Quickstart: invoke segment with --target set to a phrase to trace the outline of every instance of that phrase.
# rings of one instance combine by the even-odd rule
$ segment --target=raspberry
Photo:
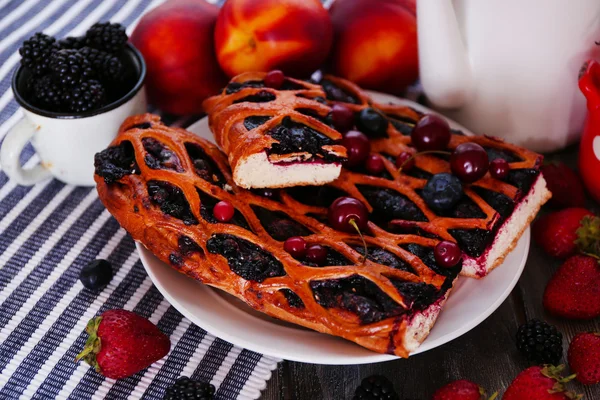
[[[30,69],[35,76],[42,76],[47,72],[51,55],[55,53],[59,48],[54,38],[39,32],[34,34],[31,38],[23,42],[22,46],[19,50],[21,57],[21,64]]]
[[[51,56],[49,66],[52,74],[60,85],[65,86],[75,86],[82,82],[88,81],[93,75],[91,64],[76,50],[63,49],[63,50],[58,51]]]
[[[86,36],[87,42],[89,46],[97,49],[115,53],[124,48],[128,39],[127,35],[123,26],[117,23],[103,22],[105,23],[96,23],[87,31]]]

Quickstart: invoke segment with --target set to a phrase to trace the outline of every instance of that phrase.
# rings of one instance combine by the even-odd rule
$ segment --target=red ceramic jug
[[[588,114],[580,144],[579,161],[579,171],[586,187],[591,195],[596,201],[600,202],[600,64],[595,61],[590,61],[579,81],[579,86],[587,100],[587,104]]]

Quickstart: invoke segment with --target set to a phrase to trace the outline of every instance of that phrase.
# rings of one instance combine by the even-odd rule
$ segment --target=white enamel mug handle
[[[21,185],[29,186],[44,180],[48,179],[51,175],[50,171],[39,164],[29,169],[24,169],[20,163],[20,155],[27,142],[31,139],[38,128],[25,118],[23,118],[11,129],[5,138],[0,151],[0,165],[9,178]]]

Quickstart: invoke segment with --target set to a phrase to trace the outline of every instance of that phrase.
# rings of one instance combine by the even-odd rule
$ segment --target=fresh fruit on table
[[[559,208],[570,207],[583,207],[585,204],[585,193],[581,179],[576,172],[563,163],[557,164],[546,164],[541,167],[541,171],[547,183],[548,188],[552,194],[549,204]]]
[[[389,379],[381,375],[373,375],[363,379],[361,383],[357,388],[353,397],[353,400],[399,400],[399,398],[392,383]]]
[[[82,352],[76,357],[76,361],[83,359],[99,373],[109,378],[118,379],[130,376],[144,369],[165,356],[170,350],[170,339],[148,320],[130,311],[119,309],[105,311],[101,316],[92,318],[85,327],[89,337]]]
[[[575,242],[578,238],[577,230],[580,228],[583,218],[587,216],[593,216],[593,213],[586,209],[582,208],[569,208],[544,215],[533,223],[533,235],[534,239],[548,255],[559,258],[565,258],[573,254],[577,249]]]
[[[186,114],[201,113],[201,102],[207,97],[216,93],[226,85],[227,81],[216,60],[213,41],[213,33],[219,7],[203,1],[191,0],[169,0],[143,16],[131,36],[131,40],[144,56],[147,65],[146,88],[149,102],[167,112],[175,114]]]
[[[584,128],[579,147],[578,162],[579,172],[587,190],[591,196],[598,202],[600,202],[600,181],[598,178],[598,171],[600,168],[600,63],[594,60],[590,60],[586,64],[579,81],[579,86],[587,100],[588,116]]]
[[[79,278],[85,288],[92,290],[97,290],[102,288],[109,284],[113,277],[112,264],[106,260],[100,259],[91,262],[81,269]]]
[[[231,77],[250,71],[261,71],[265,72],[275,69],[281,70],[287,75],[298,77],[307,77],[321,66],[331,49],[332,37],[331,19],[319,0],[227,0],[222,7],[215,27],[214,40],[218,61],[224,72]]]
[[[332,73],[353,81],[364,88],[397,94],[401,94],[407,86],[416,81],[418,77],[418,55],[415,4],[415,0],[336,0],[329,11],[334,29],[334,43],[330,59]]]
[[[188,377],[184,376],[179,378],[178,378],[174,385],[173,385],[166,390],[163,400],[185,400],[189,399],[198,400],[210,400],[214,398],[215,388],[212,384],[200,381],[193,380]]]
[[[436,391],[432,397],[432,400],[477,400],[488,399],[483,388],[468,380],[463,379],[452,382],[442,387]],[[493,394],[489,399],[491,400],[496,398],[497,394]]]
[[[71,113],[80,113],[94,110],[122,96],[131,87],[123,84],[128,72],[120,58],[128,40],[124,27],[116,23],[105,22],[94,24],[83,37],[67,37],[58,42],[54,38],[42,33],[37,33],[25,41],[19,50],[22,57],[21,64],[31,72],[32,76],[27,83],[27,98],[34,105],[48,111]]]
[[[568,359],[570,368],[576,375],[576,379],[583,384],[596,384],[600,383],[600,333],[595,333],[589,332],[587,333],[579,333],[571,341],[568,352]]]
[[[576,255],[567,259],[559,268],[547,284],[543,298],[543,303],[546,310],[557,316],[573,319],[588,319],[600,317],[600,265],[597,258],[586,255]]]
[[[560,375],[565,366],[558,366],[546,365],[544,366],[533,366],[519,373],[507,389],[501,400],[560,400],[577,399],[582,398],[570,392],[565,391],[564,384],[573,379],[574,375],[564,378]]]
[[[516,335],[517,347],[521,354],[529,361],[536,364],[558,364],[562,356],[563,349],[562,344],[562,334],[553,326],[543,321],[537,319],[533,319],[519,327]]]

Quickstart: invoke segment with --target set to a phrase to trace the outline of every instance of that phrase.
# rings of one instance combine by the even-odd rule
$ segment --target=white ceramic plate
[[[375,353],[343,339],[316,332],[271,318],[252,309],[236,298],[186,277],[160,261],[141,245],[136,243],[144,267],[155,285],[168,301],[187,318],[212,334],[241,347],[271,356],[301,362],[336,365],[373,363],[395,359],[395,356]],[[528,228],[516,247],[506,258],[503,264],[482,280],[460,278],[429,336],[414,354],[426,351],[442,345],[464,334],[482,322],[503,303],[517,283],[526,262],[530,241],[530,232]],[[376,101],[406,104],[425,112],[432,111],[415,103],[380,94],[372,94]],[[205,118],[188,129],[204,138],[213,140]],[[467,131],[456,123],[450,123],[453,127]]]

